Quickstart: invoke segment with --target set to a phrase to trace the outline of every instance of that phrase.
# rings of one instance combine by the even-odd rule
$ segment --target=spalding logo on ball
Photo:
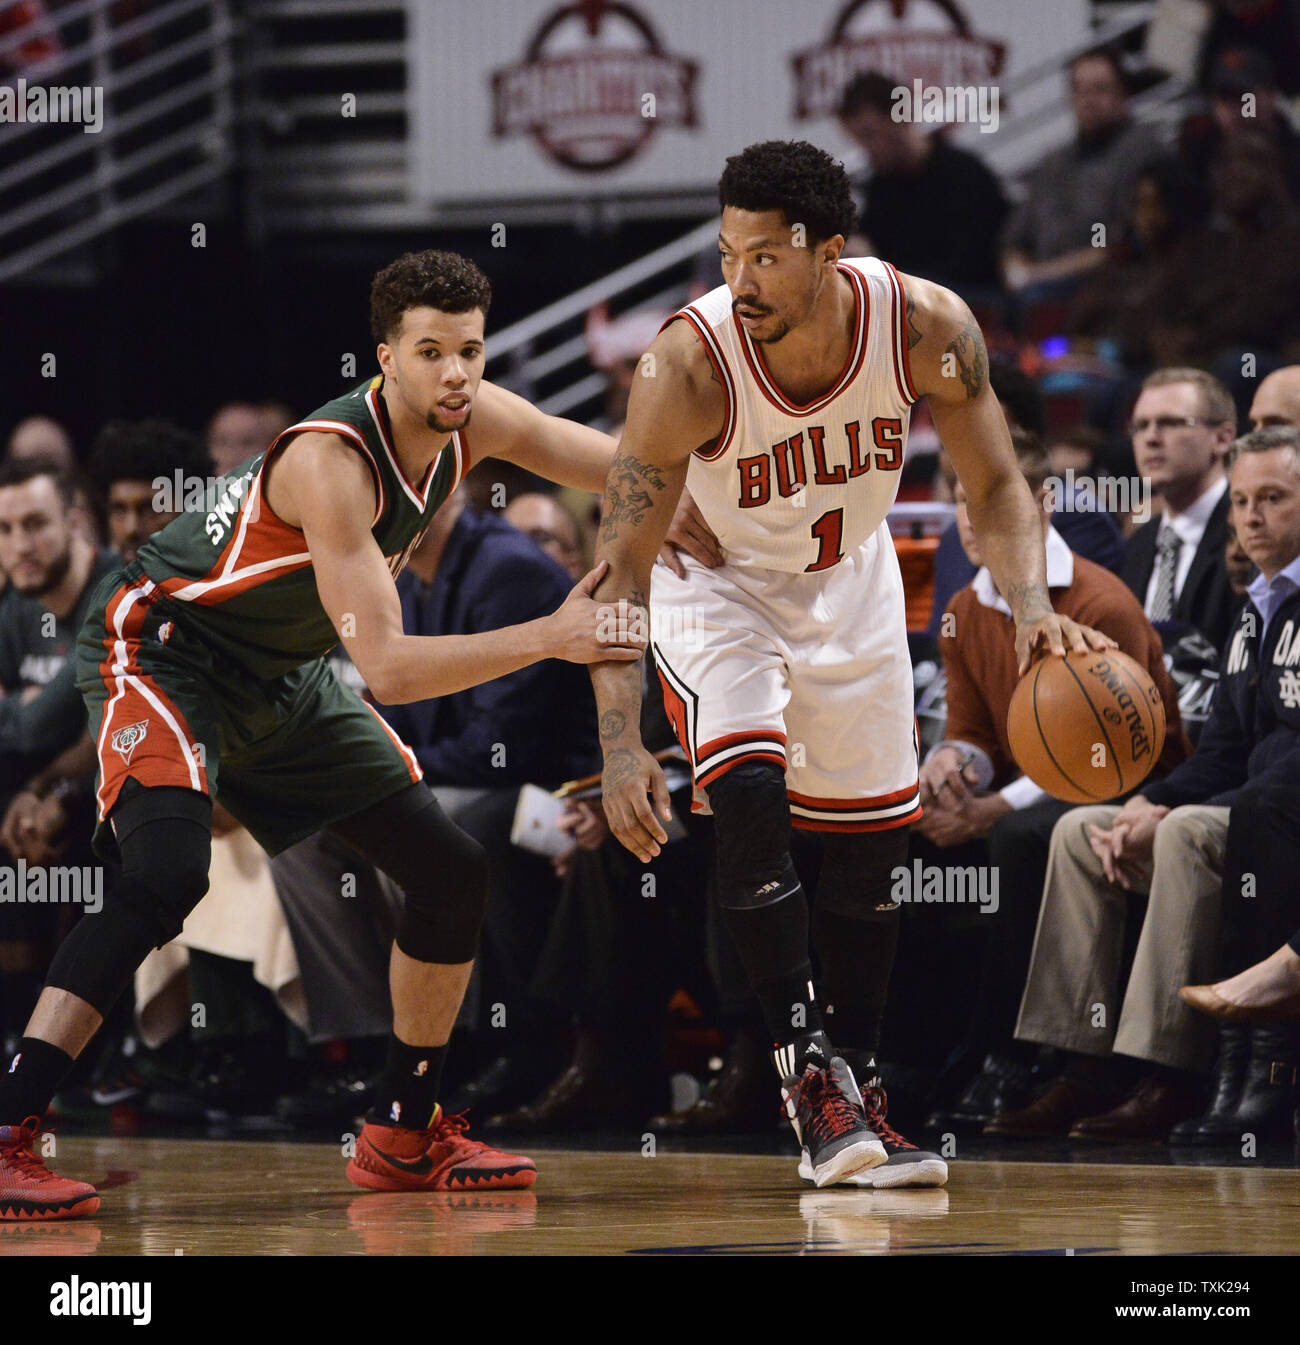
[[[1078,803],[1100,803],[1131,791],[1146,778],[1163,750],[1166,728],[1164,704],[1155,683],[1144,667],[1118,649],[1044,657],[1022,678],[1013,695],[1008,714],[1008,738],[1018,766],[1035,784],[1060,800]]]

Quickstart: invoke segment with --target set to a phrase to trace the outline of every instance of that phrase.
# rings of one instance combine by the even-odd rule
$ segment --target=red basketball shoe
[[[516,1189],[530,1187],[538,1177],[534,1162],[526,1157],[504,1153],[467,1137],[468,1124],[463,1114],[446,1116],[439,1104],[429,1128],[420,1130],[366,1122],[346,1171],[350,1181],[367,1189],[385,1191],[454,1191],[484,1189]]]
[[[91,1185],[58,1177],[47,1169],[43,1158],[35,1155],[34,1144],[41,1125],[39,1119],[33,1116],[19,1126],[0,1126],[0,1221],[67,1219],[92,1214],[100,1207],[100,1197]]]

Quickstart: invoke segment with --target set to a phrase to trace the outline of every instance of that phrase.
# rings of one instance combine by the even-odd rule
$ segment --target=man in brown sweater
[[[1056,801],[1018,771],[1007,738],[1007,709],[1018,681],[1013,622],[982,558],[958,487],[957,522],[963,546],[979,572],[949,603],[941,623],[939,640],[947,679],[946,740],[930,752],[919,773],[924,816],[914,829],[925,840],[913,849],[923,860],[962,846],[961,863],[983,859],[998,878],[998,925],[985,940],[979,993],[971,1010],[965,1057],[972,1064],[984,1053],[984,1064],[951,1109],[938,1111],[929,1122],[946,1128],[976,1125],[998,1113],[1021,1105],[1031,1087],[1030,1058],[1011,1038],[1029,960],[1053,825],[1071,805]],[[1113,573],[1071,552],[1050,523],[1059,483],[1049,478],[1050,464],[1036,437],[1017,430],[1012,434],[1019,464],[1040,506],[1045,542],[1048,584],[1055,611],[1109,634],[1123,650],[1148,670],[1162,695],[1167,719],[1166,745],[1153,773],[1163,776],[1191,750],[1181,723],[1176,689],[1164,664],[1161,640],[1128,587]]]

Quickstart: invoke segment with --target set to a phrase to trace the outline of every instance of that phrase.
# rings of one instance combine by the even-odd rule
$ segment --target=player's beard
[[[778,319],[776,328],[771,334],[763,336],[756,336],[751,334],[751,340],[756,344],[773,344],[778,342],[790,332],[790,325]]]
[[[437,433],[450,434],[468,427],[472,417],[472,404],[461,424],[454,425],[446,423],[440,418],[436,409],[429,411],[426,417],[426,423],[429,428]]]

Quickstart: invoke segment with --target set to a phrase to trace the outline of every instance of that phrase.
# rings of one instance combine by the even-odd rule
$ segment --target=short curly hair
[[[719,204],[753,212],[782,210],[788,225],[803,223],[810,241],[821,242],[837,234],[847,237],[854,229],[856,212],[847,174],[842,163],[807,141],[771,141],[755,143],[727,159],[719,184]]]
[[[452,314],[467,313],[478,307],[486,316],[491,300],[491,284],[479,267],[468,258],[449,251],[428,250],[404,254],[374,275],[370,293],[370,322],[372,335],[377,343],[385,343],[400,324],[406,310],[417,307],[428,307]]]
[[[177,470],[196,475],[207,475],[211,469],[211,462],[200,440],[193,433],[172,422],[157,417],[134,422],[115,420],[105,423],[93,442],[85,472],[102,500],[106,498],[111,487],[119,481],[154,481],[159,478],[169,477]]]

